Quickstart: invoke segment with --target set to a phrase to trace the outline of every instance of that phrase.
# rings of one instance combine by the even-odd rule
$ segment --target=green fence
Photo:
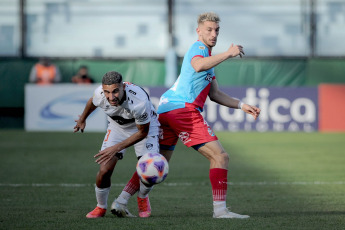
[[[294,86],[316,86],[321,83],[345,83],[345,59],[236,59],[225,61],[216,67],[216,76],[218,81],[221,86],[281,86],[285,87]],[[72,77],[77,71],[80,65],[85,65],[89,67],[89,72],[96,82],[100,82],[104,73],[108,71],[115,70],[122,73],[125,81],[132,82],[144,86],[164,86],[165,68],[164,60],[152,60],[148,59],[138,60],[73,60],[54,60],[52,61],[60,67],[63,82],[70,82]],[[34,59],[0,59],[0,76],[1,80],[0,87],[0,108],[24,108],[24,86],[28,81],[29,75],[31,68],[38,60]]]

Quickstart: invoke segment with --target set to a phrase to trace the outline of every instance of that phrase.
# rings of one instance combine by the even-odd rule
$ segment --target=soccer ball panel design
[[[137,172],[140,179],[144,184],[151,185],[158,184],[164,181],[168,174],[169,168],[169,167],[168,163],[164,156],[158,153],[147,153],[142,156],[139,160],[136,167]]]

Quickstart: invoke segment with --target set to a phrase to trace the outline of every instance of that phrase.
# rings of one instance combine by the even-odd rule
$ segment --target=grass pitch
[[[90,220],[85,218],[86,214],[94,208],[96,204],[94,189],[95,178],[98,167],[93,157],[99,150],[104,134],[100,133],[48,133],[0,130],[0,201],[0,229],[158,229],[328,229],[345,229],[345,134],[299,133],[236,133],[218,132],[218,137],[230,156],[228,197],[227,202],[232,211],[242,214],[247,214],[252,217],[246,220],[212,219],[212,205],[211,186],[208,178],[209,162],[192,149],[179,144],[170,162],[170,172],[165,182],[156,186],[150,194],[152,215],[149,219],[133,218],[129,219],[114,217],[109,211],[104,218]],[[129,148],[123,160],[118,163],[112,178],[113,184],[109,198],[108,205],[116,198],[135,170],[136,159],[132,148]],[[133,214],[137,214],[136,197],[132,197],[129,204],[129,209]]]

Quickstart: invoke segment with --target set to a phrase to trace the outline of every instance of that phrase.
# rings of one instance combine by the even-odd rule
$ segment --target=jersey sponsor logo
[[[148,113],[146,112],[140,116],[137,120],[140,122],[147,120],[148,116]]]
[[[205,50],[205,47],[203,46],[199,46],[199,49],[204,50]]]
[[[190,137],[188,136],[190,136],[188,132],[180,132],[179,137],[181,141],[185,144],[190,141],[192,140],[188,138]]]
[[[134,90],[129,90],[130,93],[134,95],[136,95],[136,92],[132,91]]]
[[[210,83],[212,80],[212,76],[209,72],[205,78],[205,80],[209,81]]]

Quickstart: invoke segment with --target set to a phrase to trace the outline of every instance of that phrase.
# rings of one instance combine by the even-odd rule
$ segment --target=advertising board
[[[318,113],[318,88],[301,87],[295,88],[259,87],[255,88],[251,87],[245,88],[230,87],[221,89],[233,97],[239,98],[246,103],[258,106],[262,110],[259,118],[255,121],[252,117],[237,109],[231,109],[217,104],[207,99],[204,109],[203,115],[208,123],[213,127],[214,131],[229,131],[233,132],[242,131],[253,131],[264,132],[268,131],[279,132],[287,131],[290,132],[309,132],[318,131],[319,118]],[[84,86],[72,84],[60,84],[49,86],[40,86],[27,84],[25,88],[25,129],[29,131],[72,131],[75,124],[74,120],[81,114],[87,101],[92,97],[94,90],[99,84]],[[107,122],[105,114],[100,110],[97,109],[87,120],[87,124],[86,131],[105,131]],[[150,87],[144,89],[150,94],[151,100],[157,109],[160,97],[167,89],[163,87]]]

